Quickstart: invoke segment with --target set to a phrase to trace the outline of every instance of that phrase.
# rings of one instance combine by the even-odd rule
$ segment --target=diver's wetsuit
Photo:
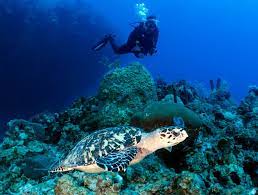
[[[130,34],[128,39],[126,43],[121,46],[118,46],[115,42],[114,38],[110,38],[110,43],[113,49],[116,54],[120,54],[133,53],[136,57],[140,57],[141,54],[147,55],[148,54],[152,55],[157,52],[156,51],[156,46],[158,39],[159,31],[157,27],[150,32],[147,31],[145,27],[143,22],[141,22]]]

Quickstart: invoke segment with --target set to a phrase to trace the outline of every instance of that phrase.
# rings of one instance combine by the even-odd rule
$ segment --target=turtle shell
[[[100,157],[106,156],[111,153],[122,150],[129,147],[134,146],[141,141],[141,130],[142,129],[128,126],[121,126],[117,127],[108,128],[101,130],[99,130],[87,136],[79,142],[76,145],[62,162],[61,165],[67,167],[84,166],[94,164],[96,159]]]

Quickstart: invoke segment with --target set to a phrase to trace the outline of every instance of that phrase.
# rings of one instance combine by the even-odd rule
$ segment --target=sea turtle
[[[164,148],[171,149],[171,147],[185,140],[188,136],[185,130],[180,126],[170,126],[158,128],[154,131],[150,133],[143,133],[142,129],[130,126],[122,126],[118,127],[115,127],[99,130],[87,136],[79,142],[76,145],[58,167],[54,168],[49,172],[62,172],[74,170],[78,170],[90,173],[97,173],[107,171],[117,172],[121,171],[125,171],[128,166],[140,162],[143,158],[159,149]]]

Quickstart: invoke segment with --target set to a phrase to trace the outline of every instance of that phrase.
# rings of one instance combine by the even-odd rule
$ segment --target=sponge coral
[[[139,112],[134,115],[130,124],[144,128],[145,130],[149,130],[160,126],[172,125],[173,117],[182,117],[188,129],[197,129],[201,127],[202,126],[202,122],[198,115],[194,113],[194,112],[187,108],[182,104],[175,103],[161,102],[153,102],[146,107],[143,112]]]

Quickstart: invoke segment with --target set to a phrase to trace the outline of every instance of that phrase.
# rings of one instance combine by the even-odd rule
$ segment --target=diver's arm
[[[127,46],[132,49],[135,47],[136,43],[139,38],[139,36],[141,33],[141,31],[143,27],[143,23],[141,23],[136,27],[134,29],[130,34],[127,41]]]
[[[154,55],[152,54],[157,53],[157,49],[156,48],[158,40],[159,34],[159,30],[157,29],[154,34],[153,37],[153,44],[152,42],[153,46],[150,52],[150,55]]]

